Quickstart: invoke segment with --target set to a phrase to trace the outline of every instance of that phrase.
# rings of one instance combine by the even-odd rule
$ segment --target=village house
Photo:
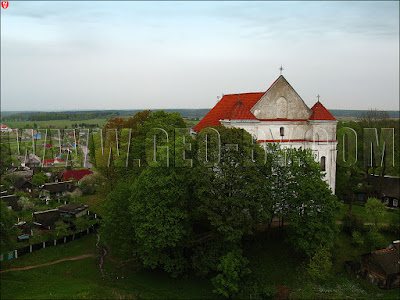
[[[79,182],[85,176],[93,174],[93,172],[87,169],[84,169],[80,170],[68,170],[62,174],[62,180],[64,181],[71,180],[75,180]]]
[[[35,189],[38,189],[38,186],[34,184],[31,183],[31,181],[26,179],[22,177],[18,177],[14,184],[14,190],[17,191],[28,193],[33,193],[31,192]]]
[[[56,159],[44,159],[43,164],[42,166],[45,167],[51,167],[60,166],[65,164],[65,162],[58,158],[54,158]]]
[[[25,156],[18,156],[18,160],[20,161],[21,165],[21,166],[25,166],[31,168],[40,166],[41,162],[41,160],[38,156],[31,153],[29,155]]]
[[[47,201],[51,199],[52,198],[59,198],[59,197],[67,195],[68,193],[72,193],[76,191],[77,194],[78,192],[78,196],[82,195],[82,192],[79,187],[75,186],[72,180],[68,180],[70,181],[60,182],[46,183],[40,187],[40,198]]]
[[[41,229],[46,230],[54,230],[55,228],[55,223],[60,220],[60,213],[58,209],[50,209],[50,210],[34,212],[33,215],[33,221],[35,225],[40,226]]]
[[[28,167],[27,167],[19,166],[21,167],[14,168],[7,170],[7,174],[9,174],[11,173],[15,175],[23,177],[27,180],[31,180],[33,175],[33,170]]]
[[[361,261],[361,271],[363,278],[377,286],[381,288],[387,289],[400,288],[400,240],[394,242],[386,249],[375,251],[363,255]]]
[[[400,195],[400,178],[396,177],[388,176],[383,177],[378,175],[374,175],[370,174],[366,180],[371,187],[372,188],[356,192],[357,199],[362,202],[366,202],[369,197],[375,197],[382,200],[388,207],[400,207],[399,203]]]
[[[71,202],[73,203],[68,203],[68,204],[57,207],[60,213],[60,216],[64,218],[78,218],[82,216],[87,214],[88,206],[89,205],[84,205],[80,203]]]
[[[1,133],[5,133],[12,132],[13,130],[5,125],[4,124],[0,124],[0,129]]]
[[[7,204],[8,209],[16,211],[20,211],[21,210],[21,206],[18,203],[18,201],[20,197],[18,195],[12,194],[14,195],[1,195],[1,201],[2,201]]]
[[[336,168],[336,154],[337,144],[336,135],[337,121],[329,111],[323,106],[318,97],[318,102],[310,109],[285,78],[281,74],[266,92],[262,92],[225,95],[192,130],[199,132],[205,127],[223,125],[229,128],[240,128],[245,130],[253,136],[261,146],[265,147],[267,143],[280,143],[283,148],[296,148],[311,149],[315,155],[315,159],[321,164],[321,168],[325,176],[324,178],[329,185],[333,192],[335,192]]]

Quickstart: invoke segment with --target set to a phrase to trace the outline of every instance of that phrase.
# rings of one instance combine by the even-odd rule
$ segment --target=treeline
[[[29,121],[43,121],[62,120],[81,121],[91,119],[107,119],[116,117],[120,115],[120,113],[115,111],[95,111],[91,112],[54,112],[32,113],[22,113],[10,115],[3,118],[6,121],[26,120]]]
[[[400,118],[400,111],[393,111],[395,110],[389,111],[379,111],[375,109],[365,110],[347,110],[331,109],[329,110],[335,118],[362,118],[367,115],[371,114],[371,112],[375,111],[387,115],[387,118],[397,119]]]
[[[120,110],[104,111],[98,110],[100,111],[77,111],[55,112],[20,112],[2,116],[2,121],[45,121],[62,120],[81,121],[91,119],[110,119],[118,116],[123,117],[132,116],[141,111],[142,110]],[[163,110],[168,113],[172,113],[176,112],[180,114],[183,118],[191,118],[200,119],[206,115],[210,109],[169,109]],[[152,111],[160,111],[156,109]]]

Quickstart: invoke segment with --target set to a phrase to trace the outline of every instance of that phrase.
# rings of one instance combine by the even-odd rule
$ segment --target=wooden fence
[[[62,244],[67,243],[80,238],[94,232],[96,228],[99,228],[99,223],[95,223],[90,227],[82,231],[66,236],[54,240],[42,242],[14,250],[4,254],[0,254],[0,261],[15,259],[23,255],[45,248],[55,246]],[[100,219],[102,218],[94,213],[94,219]]]

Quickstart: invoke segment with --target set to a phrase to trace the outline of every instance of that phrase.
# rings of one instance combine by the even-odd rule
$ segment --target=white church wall
[[[229,128],[240,128],[245,130],[255,137],[260,141],[260,145],[264,147],[266,143],[273,141],[282,141],[282,148],[311,149],[315,155],[315,160],[321,163],[321,157],[325,157],[325,175],[324,179],[335,194],[337,144],[336,137],[336,131],[337,121],[275,121],[247,122],[231,120],[225,120],[220,123]],[[284,134],[282,137],[280,127],[284,127]]]

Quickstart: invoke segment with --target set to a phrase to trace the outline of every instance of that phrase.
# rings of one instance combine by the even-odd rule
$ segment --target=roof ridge
[[[266,93],[262,91],[260,92],[254,92],[240,93],[225,94],[223,95],[225,96],[240,95],[250,94],[253,94]]]
[[[323,104],[319,101],[317,101],[313,106],[311,109],[313,112],[314,113],[310,116],[309,120],[336,120],[336,119]]]

